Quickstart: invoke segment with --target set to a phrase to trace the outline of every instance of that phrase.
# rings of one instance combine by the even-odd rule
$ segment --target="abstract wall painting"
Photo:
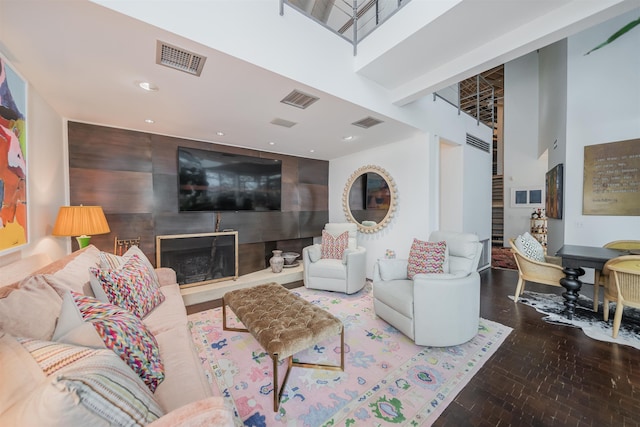
[[[546,181],[545,185],[546,193],[546,200],[545,209],[548,218],[562,219],[563,209],[563,164],[558,164],[546,173]]]
[[[27,124],[26,108],[27,98],[27,84],[15,71],[4,58],[0,56],[0,199],[2,203],[0,207],[0,253],[20,247],[28,243],[27,174],[26,154],[27,142],[26,128]]]

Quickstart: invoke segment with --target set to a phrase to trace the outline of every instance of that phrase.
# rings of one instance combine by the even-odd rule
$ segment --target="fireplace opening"
[[[178,284],[182,287],[190,287],[213,282],[238,278],[238,246],[237,231],[227,231],[223,232],[159,236],[156,237],[156,263],[158,267],[169,267],[175,270]]]

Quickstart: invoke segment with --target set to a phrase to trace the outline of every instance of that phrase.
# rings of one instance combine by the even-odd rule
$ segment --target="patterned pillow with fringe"
[[[78,412],[76,406],[80,405],[87,411],[113,425],[123,426],[146,425],[162,416],[163,412],[148,388],[123,361],[109,349],[92,349],[48,341],[19,338],[18,340],[32,356],[48,378],[41,386],[41,393],[32,393],[32,398],[20,403],[24,423],[36,423],[35,417],[45,417],[47,423],[56,420],[62,425],[70,425],[77,419],[87,422],[86,416]],[[42,398],[47,400],[47,405],[42,404]]]

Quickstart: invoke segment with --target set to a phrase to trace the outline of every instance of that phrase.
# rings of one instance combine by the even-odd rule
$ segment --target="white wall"
[[[69,251],[69,238],[57,238],[50,235],[56,218],[59,207],[65,204],[66,196],[66,143],[63,120],[39,95],[30,85],[28,91],[27,119],[28,206],[29,243],[14,251],[0,255],[0,265],[37,253],[46,252],[54,260],[60,258]]]
[[[431,96],[413,103],[422,103],[425,111],[425,126],[433,135],[431,171],[430,182],[438,183],[432,190],[433,194],[443,193],[439,198],[454,196],[462,207],[462,212],[457,212],[452,200],[446,201],[451,205],[449,210],[445,209],[446,215],[451,215],[457,221],[461,221],[460,226],[448,222],[449,218],[444,218],[438,210],[433,211],[433,229],[445,229],[468,232],[477,234],[481,240],[491,238],[491,198],[492,184],[491,179],[492,155],[466,144],[466,135],[470,134],[490,144],[492,143],[493,130],[465,113],[458,114],[457,108],[438,98],[434,102]],[[460,162],[456,163],[450,158],[447,167],[442,164],[443,159],[441,150],[443,146],[458,146]],[[454,178],[462,181],[461,187],[462,195],[447,194],[449,183],[439,181],[455,174]],[[453,149],[452,153],[458,149]]]
[[[463,167],[463,201],[464,205],[463,210],[463,226],[460,231],[477,234],[480,240],[491,239],[492,191],[492,155],[470,145],[465,144],[463,147],[464,152]],[[491,138],[485,141],[491,142]]]
[[[439,229],[448,230],[462,230],[464,222],[463,220],[464,204],[463,197],[464,191],[463,176],[464,154],[462,146],[450,142],[446,140],[441,140],[439,146],[440,159],[439,168],[439,222]]]
[[[539,59],[539,95],[538,152],[548,152],[547,171],[559,164],[566,164],[567,139],[566,135],[567,99],[567,40],[565,39],[540,50]],[[563,207],[563,219],[549,218],[548,223],[547,250],[549,254],[554,254],[564,245],[565,216]]]
[[[464,114],[458,115],[456,108],[441,100],[435,101],[427,100],[423,106],[429,113],[425,118],[425,123],[433,132],[419,135],[410,139],[335,159],[329,162],[329,221],[340,222],[346,220],[342,207],[342,196],[346,182],[352,173],[361,166],[372,164],[385,168],[395,180],[398,190],[398,209],[389,225],[376,234],[360,234],[359,244],[367,248],[367,276],[371,277],[374,262],[379,258],[383,257],[386,249],[393,249],[399,258],[407,258],[413,238],[426,240],[432,231],[440,228],[475,233],[482,239],[490,238],[491,228],[491,155],[466,144],[466,132],[490,142],[492,132],[486,125],[478,125],[474,119]],[[441,206],[441,198],[447,201]]]
[[[505,64],[504,71],[504,206],[504,246],[509,246],[508,239],[529,231],[531,214],[534,208],[511,207],[511,194],[512,188],[544,188],[547,165],[546,155],[539,156],[538,143],[538,54],[534,52]]]
[[[610,44],[586,56],[585,53],[608,38],[619,29],[640,16],[640,8],[572,37],[568,40],[567,136],[567,145],[565,177],[565,243],[598,246],[613,240],[624,239],[640,239],[640,216],[610,216],[582,215],[582,205],[584,150],[585,146],[640,138],[640,28],[636,27]]]
[[[380,232],[372,234],[359,233],[359,244],[367,249],[367,277],[371,278],[375,261],[384,256],[386,248],[395,250],[398,258],[407,258],[413,238],[427,239],[431,229],[429,225],[429,206],[434,198],[429,189],[429,165],[430,140],[429,135],[424,134],[404,141],[376,148],[330,161],[329,166],[329,222],[345,222],[346,218],[342,208],[342,195],[348,179],[355,170],[366,165],[376,165],[384,168],[395,181],[398,193],[398,208],[391,222]]]

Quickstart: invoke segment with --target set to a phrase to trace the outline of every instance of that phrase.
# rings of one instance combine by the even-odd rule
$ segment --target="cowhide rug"
[[[545,314],[544,321],[554,324],[563,325],[581,328],[586,335],[597,340],[611,342],[631,346],[640,350],[640,310],[628,307],[624,308],[621,324],[617,339],[612,338],[613,319],[616,307],[615,303],[610,303],[609,322],[603,322],[603,303],[599,302],[599,309],[597,313],[593,311],[593,300],[587,296],[579,295],[578,303],[572,320],[567,319],[565,312],[564,299],[561,295],[540,293],[525,291],[518,301],[534,308],[539,312]],[[512,294],[509,299],[514,299]]]

